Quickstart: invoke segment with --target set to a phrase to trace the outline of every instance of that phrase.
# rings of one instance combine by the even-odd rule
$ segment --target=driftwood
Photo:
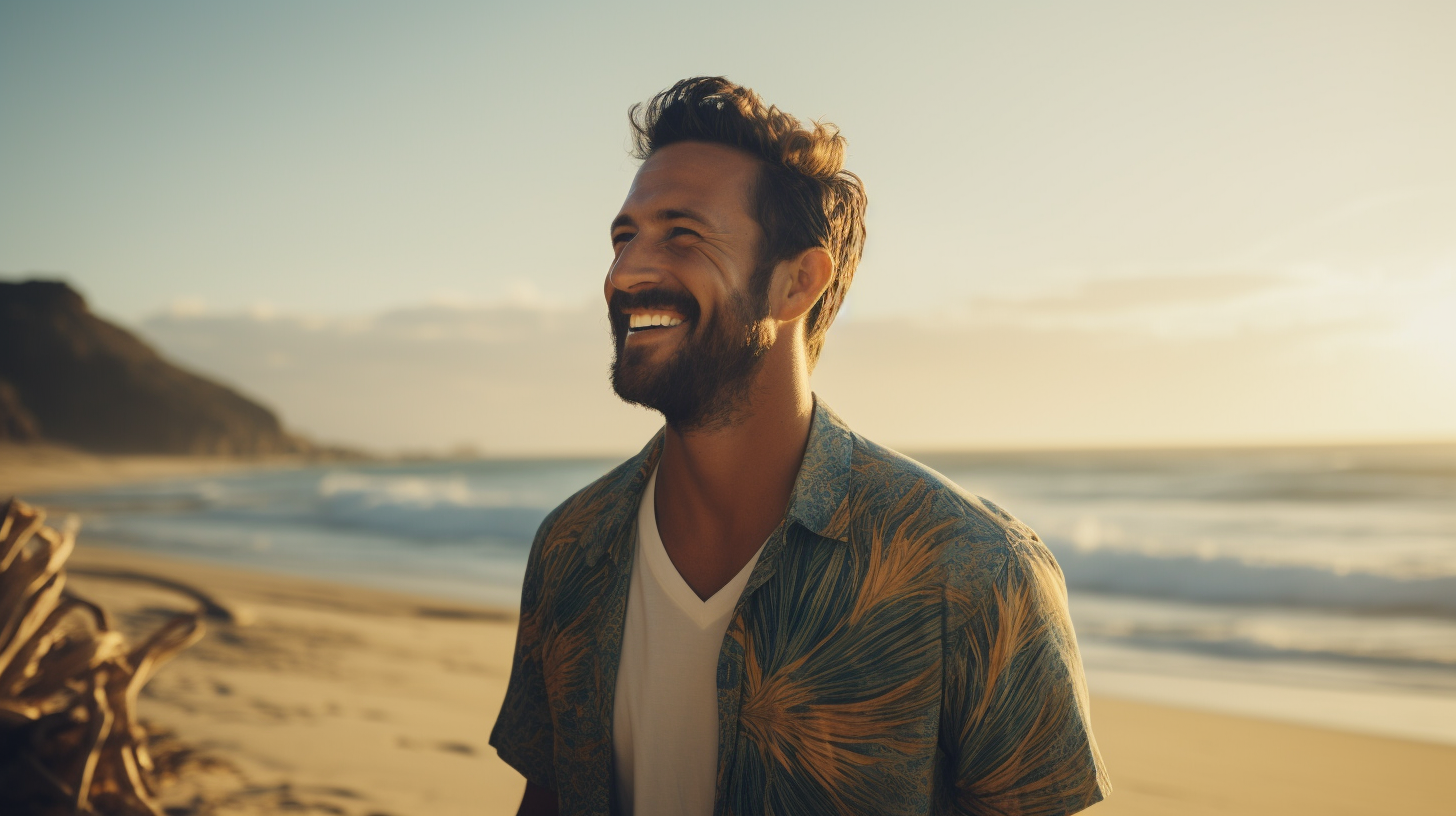
[[[138,692],[161,664],[202,636],[203,626],[199,613],[174,616],[140,646],[130,650],[101,607],[67,591],[64,565],[74,546],[75,529],[60,531],[44,526],[44,511],[11,499],[0,522],[0,814],[93,814],[109,816],[160,816],[151,779],[154,766],[146,747],[147,733],[135,717]]]

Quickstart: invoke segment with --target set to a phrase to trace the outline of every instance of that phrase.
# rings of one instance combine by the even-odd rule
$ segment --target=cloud
[[[973,300],[958,316],[973,325],[1026,328],[1047,331],[1078,330],[1143,334],[1161,338],[1230,337],[1249,332],[1279,333],[1294,330],[1316,337],[1365,344],[1387,342],[1408,334],[1419,316],[1436,312],[1456,314],[1456,268],[1451,264],[1430,265],[1415,271],[1395,272],[1378,268],[1351,272],[1310,264],[1276,272],[1211,273],[1095,279],[1062,291],[1017,298],[982,298]]]
[[[551,310],[515,307],[475,308],[431,306],[393,311],[371,317],[331,318],[270,315],[161,315],[143,322],[140,331],[170,357],[197,370],[217,376],[277,408],[291,426],[320,439],[380,450],[441,449],[467,445],[495,454],[623,452],[658,426],[653,414],[624,405],[609,390],[606,375],[611,354],[605,317],[597,309]]]
[[[1268,273],[1224,273],[1175,276],[1148,276],[1090,280],[1069,293],[1044,295],[1018,300],[985,299],[977,302],[987,309],[1023,310],[1027,314],[1076,315],[1118,313],[1153,307],[1194,303],[1222,302],[1274,288],[1285,282],[1281,276]]]
[[[923,325],[920,321],[899,319],[859,323],[830,337],[814,385],[860,432],[903,448],[1190,444],[1439,437],[1456,436],[1456,377],[1440,377],[1434,360],[1368,346],[1328,348],[1322,329],[1289,329],[1216,336],[1164,338],[1107,330]]]
[[[1447,267],[1420,274],[1344,273],[1309,267],[1286,272],[1111,280],[1015,300],[981,300],[967,317],[856,318],[833,327],[815,381],[815,390],[864,433],[891,445],[913,448],[1456,436],[1456,278]],[[173,312],[146,320],[140,330],[173,359],[234,384],[278,408],[290,425],[317,438],[382,450],[474,448],[493,454],[627,453],[638,448],[661,422],[655,414],[620,403],[608,388],[609,330],[599,307],[548,307],[517,302],[495,306],[432,305],[348,318]]]

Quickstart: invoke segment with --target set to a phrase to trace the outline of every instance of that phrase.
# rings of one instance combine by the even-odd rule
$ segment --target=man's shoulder
[[[971,493],[949,478],[921,462],[855,434],[854,479],[848,508],[858,517],[850,521],[852,529],[889,531],[892,539],[908,546],[933,546],[938,553],[938,561],[951,568],[947,577],[953,580],[988,577],[1003,570],[1010,563],[1043,558],[1047,550],[1033,530],[993,501]]]
[[[638,497],[629,496],[633,483],[632,475],[641,467],[641,455],[625,461],[576,492],[556,506],[544,519],[537,534],[537,545],[554,550],[564,545],[574,545],[595,530],[605,518],[621,513],[624,499]]]

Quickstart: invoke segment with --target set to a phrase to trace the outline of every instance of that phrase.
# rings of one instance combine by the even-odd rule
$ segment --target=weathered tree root
[[[0,812],[7,814],[95,814],[99,816],[160,816],[151,779],[154,764],[146,748],[147,734],[134,715],[139,692],[161,664],[203,635],[200,614],[175,615],[140,646],[130,651],[100,606],[65,591],[64,563],[74,549],[75,529],[59,532],[44,525],[44,512],[13,499],[6,503],[0,525]]]

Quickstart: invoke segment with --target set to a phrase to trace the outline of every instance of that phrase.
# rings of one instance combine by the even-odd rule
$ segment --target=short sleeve
[[[1029,539],[1013,540],[1007,563],[997,579],[958,596],[956,587],[948,587],[945,679],[941,732],[947,765],[938,799],[951,813],[1044,816],[1075,813],[1103,799],[1112,789],[1091,731],[1090,704],[1067,605],[1065,582],[1051,554],[1028,530]]]
[[[544,610],[542,591],[542,546],[555,514],[543,522],[535,537],[528,560],[523,586],[519,623],[511,673],[504,701],[489,739],[501,758],[533,784],[555,790],[554,767],[554,735],[541,650]]]

